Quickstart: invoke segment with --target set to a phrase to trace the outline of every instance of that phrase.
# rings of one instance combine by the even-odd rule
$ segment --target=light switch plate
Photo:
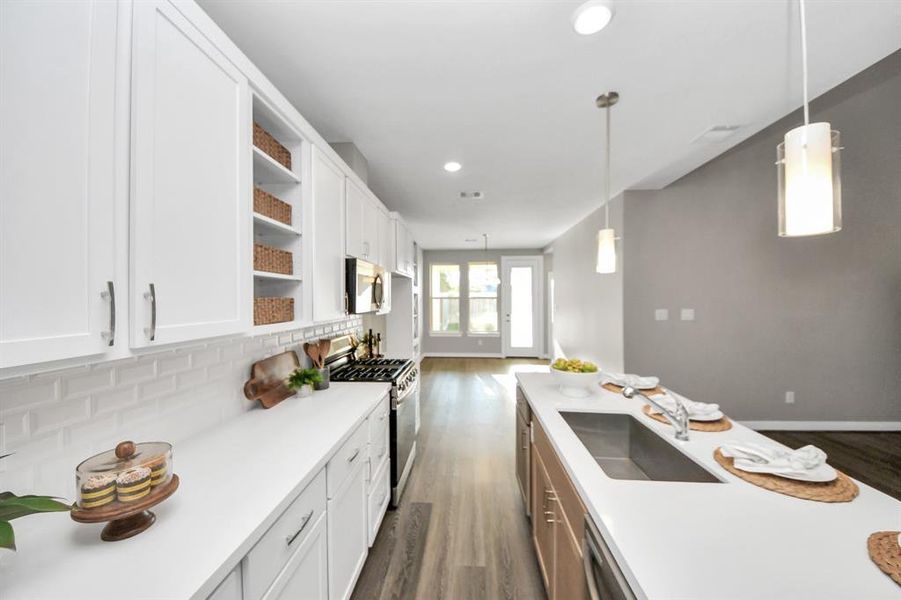
[[[668,309],[655,309],[655,321],[666,321],[669,317],[669,313]]]
[[[680,317],[682,321],[695,321],[695,310],[692,308],[682,308],[681,311]]]

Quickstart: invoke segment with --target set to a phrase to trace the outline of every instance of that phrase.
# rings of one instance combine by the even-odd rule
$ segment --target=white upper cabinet
[[[0,10],[0,230],[0,368],[105,353],[113,343],[114,308],[127,302],[123,282],[116,279],[114,256],[125,249],[116,247],[116,219],[125,215],[117,196],[115,126],[118,4],[114,2],[1,1]]]
[[[391,272],[393,264],[395,238],[393,228],[394,222],[387,210],[378,210],[378,217],[379,264],[383,266],[386,271]]]
[[[392,267],[395,272],[409,277],[413,277],[414,267],[414,241],[411,233],[404,223],[399,219],[393,219],[395,237],[394,256]]]
[[[347,182],[346,217],[346,255],[361,259],[377,264],[385,264],[380,260],[379,233],[380,224],[379,217],[382,208],[379,202],[366,188],[362,187],[354,180],[348,177]]]
[[[317,148],[314,148],[312,157],[313,231],[314,246],[313,255],[313,320],[318,322],[340,318],[345,315],[344,287],[345,177],[342,171]]]
[[[132,346],[145,346],[242,332],[251,328],[251,189],[250,98],[247,80],[172,4],[159,0],[144,0],[134,4],[133,105],[132,110],[132,169],[133,179],[131,245]]]
[[[356,258],[365,259],[367,255],[364,251],[363,236],[363,207],[367,200],[366,195],[354,180],[346,178],[346,226],[345,247],[347,255]]]

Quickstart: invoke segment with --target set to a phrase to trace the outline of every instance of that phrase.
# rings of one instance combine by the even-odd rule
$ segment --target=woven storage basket
[[[290,226],[292,223],[292,209],[291,205],[283,201],[261,189],[254,187],[253,210],[257,213],[266,216]]]
[[[274,323],[288,322],[294,320],[294,298],[272,297],[259,297],[254,299],[254,325],[262,325]]]
[[[270,134],[254,121],[253,128],[253,144],[262,151],[275,160],[290,170],[291,168],[291,154],[289,150],[282,145]]]
[[[254,270],[282,274],[289,275],[293,274],[293,255],[291,252],[282,250],[255,242],[254,247]]]

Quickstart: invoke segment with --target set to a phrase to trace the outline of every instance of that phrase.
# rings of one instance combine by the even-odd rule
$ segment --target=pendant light
[[[597,237],[597,247],[596,272],[603,274],[611,274],[616,272],[616,239],[614,230],[610,227],[609,218],[610,188],[611,124],[610,111],[611,107],[619,101],[619,93],[611,91],[596,98],[596,107],[605,109],[606,117],[606,154],[605,177],[605,224],[603,229],[599,230]]]
[[[802,61],[804,125],[785,133],[784,141],[777,146],[778,205],[779,216],[778,233],[781,237],[807,236],[837,232],[841,227],[840,133],[831,129],[829,122],[809,123],[807,51],[805,1],[799,0]]]

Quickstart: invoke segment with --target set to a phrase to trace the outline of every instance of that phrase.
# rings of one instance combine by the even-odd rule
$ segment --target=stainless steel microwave
[[[345,266],[345,282],[346,306],[348,314],[359,314],[376,312],[381,309],[384,296],[383,281],[383,269],[376,265],[359,259],[347,258]]]

